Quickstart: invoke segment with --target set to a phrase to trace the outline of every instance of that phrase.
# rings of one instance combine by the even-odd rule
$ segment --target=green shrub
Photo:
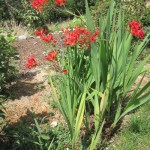
[[[139,1],[135,0],[127,1],[115,0],[117,3],[118,6],[119,4],[124,11],[125,13],[125,20],[127,21],[133,19],[137,20],[143,23],[144,26],[149,26],[150,24],[150,7],[146,7],[144,0],[137,0]],[[97,24],[98,22],[98,20],[100,16],[104,16],[106,15],[109,4],[109,0],[100,0],[98,1],[94,4],[96,5],[91,7],[91,12],[93,17],[96,22]]]
[[[128,22],[125,18],[124,11],[119,7],[117,10],[115,0],[111,0],[109,6],[107,13],[107,15],[98,19],[99,25],[98,30],[102,31],[95,41],[90,37],[90,44],[89,49],[79,46],[85,43],[79,44],[80,38],[75,45],[70,39],[75,39],[79,30],[72,30],[70,33],[69,39],[66,40],[70,45],[65,52],[65,57],[63,57],[60,63],[67,72],[64,75],[60,74],[54,77],[49,78],[51,85],[54,99],[67,124],[71,138],[72,149],[74,149],[79,137],[79,133],[82,132],[82,126],[85,126],[84,130],[89,137],[87,144],[85,144],[83,149],[88,149],[92,150],[96,149],[98,143],[100,143],[100,139],[107,127],[107,135],[111,135],[118,124],[126,114],[134,110],[143,104],[150,100],[150,95],[149,90],[150,82],[148,82],[142,86],[141,84],[149,68],[145,66],[150,57],[150,56],[146,56],[139,64],[137,60],[144,50],[150,39],[150,35],[143,37],[138,36],[130,32],[129,31],[130,24]],[[83,27],[80,37],[83,39],[88,36],[88,34],[84,35],[82,33],[88,33],[98,35],[96,31],[95,26],[92,21],[92,17],[87,2],[86,5],[86,24],[90,32],[83,32]],[[133,89],[139,75],[142,77]],[[133,43],[134,38],[138,39],[138,37],[143,38]],[[142,30],[141,24],[138,29]],[[85,41],[86,45],[89,42]],[[139,24],[141,23],[137,22],[135,23]],[[63,35],[66,37],[69,35]]]
[[[7,83],[8,80],[13,76],[14,76],[15,72],[16,72],[16,68],[14,64],[13,65],[13,61],[17,59],[16,54],[16,49],[11,45],[12,43],[15,39],[16,38],[9,33],[8,32],[7,36],[3,35],[1,29],[0,31],[0,93],[3,89],[6,82]]]
[[[45,12],[40,13],[36,11],[37,10],[31,8],[30,1],[26,0],[22,0],[18,2],[17,0],[8,0],[10,1],[1,0],[0,3],[0,18],[3,22],[4,21],[12,19],[15,20],[18,24],[21,23],[26,26],[33,28],[35,28],[43,26],[52,22],[55,22],[59,20],[61,21],[67,19],[67,18],[71,18],[74,16],[70,14],[65,12],[66,11],[61,10],[53,5],[52,5],[46,10],[46,14]],[[66,8],[70,11],[76,14],[83,13],[81,14],[85,13],[85,4],[84,0],[83,1],[75,0],[67,0]],[[93,0],[89,0],[90,7],[92,5],[94,5],[95,1]]]
[[[150,12],[150,6],[146,8],[145,9],[145,10],[142,16],[141,20],[145,26],[150,26],[150,14],[149,16]]]
[[[125,15],[125,19],[127,20],[131,20],[133,18],[143,23],[143,25],[148,26],[150,25],[150,19],[149,15],[150,11],[150,7],[146,7],[144,0],[131,0],[133,1],[121,3],[121,5],[124,5]]]

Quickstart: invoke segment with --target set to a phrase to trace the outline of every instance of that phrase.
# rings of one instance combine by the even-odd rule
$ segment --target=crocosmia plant
[[[106,134],[111,134],[116,126],[125,115],[135,109],[149,100],[150,100],[150,80],[145,85],[141,85],[142,82],[146,73],[150,68],[145,65],[150,58],[150,56],[146,56],[140,63],[136,61],[145,49],[150,37],[150,35],[145,34],[141,23],[133,19],[129,22],[125,22],[123,11],[116,11],[114,0],[110,0],[110,5],[106,16],[99,19],[99,26],[97,27],[93,24],[87,0],[86,1],[86,24],[82,27],[75,26],[74,29],[63,29],[63,37],[64,46],[66,46],[66,51],[52,50],[44,57],[53,63],[57,61],[60,67],[57,71],[55,76],[49,78],[50,83],[53,93],[53,97],[58,107],[66,122],[66,126],[69,128],[72,149],[76,149],[76,144],[80,143],[82,149],[88,149],[92,150],[96,149],[97,144],[100,140],[107,125],[108,129]],[[50,32],[48,35],[43,29],[39,29],[34,33],[42,38],[41,39],[49,43],[57,43]],[[47,4],[47,1],[39,0],[34,0],[32,6],[39,11],[43,5]],[[65,6],[68,0],[56,0],[52,2],[57,6]],[[28,60],[27,68],[36,66],[36,62],[32,57],[32,61]],[[86,144],[82,145],[79,141],[79,137],[88,139]],[[135,87],[135,82],[140,75],[142,77]],[[133,37],[135,40],[135,36],[137,41],[133,44]],[[59,59],[57,59],[57,55],[59,55]]]

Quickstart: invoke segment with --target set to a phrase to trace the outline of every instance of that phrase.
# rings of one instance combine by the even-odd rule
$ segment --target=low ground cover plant
[[[15,62],[14,61],[18,59],[17,55],[17,51],[16,50],[12,45],[12,44],[15,40],[15,38],[11,33],[7,33],[6,31],[5,35],[0,28],[0,93],[1,93],[4,87],[9,79],[14,76],[17,71],[15,64]]]
[[[141,0],[137,0],[139,1],[135,0],[127,1],[117,0],[117,1],[116,5],[121,6],[121,7],[124,11],[125,15],[125,19],[126,21],[131,20],[134,18],[135,19],[138,21],[143,22],[141,23],[145,26],[149,26],[150,24],[150,18],[148,14],[149,14],[150,10],[150,6],[146,6],[146,3],[149,1]],[[92,17],[97,24],[98,22],[98,20],[101,15],[105,16],[107,14],[107,10],[109,6],[109,0],[98,0],[94,6],[91,6],[91,9]]]
[[[150,105],[150,101],[147,103],[132,114],[128,116],[128,123],[125,123],[124,121],[124,127],[118,135],[113,138],[113,140],[115,144],[111,145],[110,145],[109,149],[110,149],[121,150],[119,149],[126,150],[126,149],[130,150],[134,149],[139,150],[144,148],[145,149],[149,149],[149,140],[150,134],[149,136],[150,128],[150,119],[149,115],[150,109],[149,110]]]
[[[124,16],[124,12],[115,8],[115,1],[111,0],[109,6],[108,12],[106,17],[99,18],[98,23],[99,25],[97,29],[92,21],[92,17],[89,8],[87,0],[86,3],[86,25],[82,27],[75,26],[74,29],[63,29],[64,38],[63,39],[66,50],[62,52],[55,49],[56,39],[54,39],[52,34],[42,28],[35,31],[35,34],[39,36],[43,41],[52,45],[55,48],[46,54],[45,59],[53,64],[57,62],[57,72],[55,76],[49,77],[49,81],[53,92],[53,97],[57,107],[63,116],[67,124],[69,130],[72,149],[76,149],[76,144],[80,141],[81,149],[88,149],[92,150],[97,149],[97,144],[101,141],[103,134],[111,135],[123,117],[127,114],[140,106],[150,100],[150,80],[143,86],[141,85],[146,73],[150,68],[145,66],[145,65],[150,58],[149,54],[139,63],[136,61],[145,49],[150,39],[150,35],[145,35],[143,28],[141,23],[133,19],[126,22]],[[43,11],[43,6],[48,5],[48,1],[42,1],[34,0],[32,6],[39,11]],[[31,56],[27,61],[26,68],[34,67],[38,64],[35,57]],[[64,7],[66,3],[66,0],[55,0],[56,7]],[[137,85],[133,85],[139,76],[142,76]],[[133,38],[137,38],[137,42],[133,44]],[[79,140],[80,136],[81,140]]]

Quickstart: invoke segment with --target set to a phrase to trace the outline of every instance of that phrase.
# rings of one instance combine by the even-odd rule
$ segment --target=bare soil
[[[54,114],[49,119],[50,123],[57,120],[57,121],[62,119],[60,116],[59,112],[50,107],[51,106],[47,103],[50,103],[51,99],[52,99],[50,86],[49,86],[47,78],[48,73],[43,69],[45,68],[50,69],[45,59],[45,52],[46,50],[50,50],[54,47],[52,47],[48,44],[44,43],[40,38],[34,38],[28,38],[24,40],[17,40],[14,44],[15,48],[16,47],[19,54],[19,58],[20,58],[17,63],[18,63],[19,70],[18,79],[10,83],[10,85],[8,91],[10,91],[11,97],[11,99],[6,101],[4,104],[5,108],[5,120],[8,124],[13,126],[14,124],[16,125],[22,118],[28,120],[26,121],[33,120],[33,117],[29,114],[33,113],[36,115],[44,116],[49,115],[52,111]],[[38,63],[38,67],[29,69],[25,69],[25,65],[28,57],[34,55]],[[59,33],[54,35],[54,39],[57,39],[57,44],[55,48],[57,50],[63,50],[65,49],[63,45],[62,39],[62,35],[63,34]],[[52,69],[50,74],[55,74],[55,73]]]

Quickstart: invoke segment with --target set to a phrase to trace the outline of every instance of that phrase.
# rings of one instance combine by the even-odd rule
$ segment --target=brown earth
[[[14,44],[17,49],[19,53],[19,56],[20,60],[18,61],[19,69],[22,73],[24,71],[26,72],[25,66],[27,57],[29,57],[33,55],[34,55],[38,62],[39,67],[40,66],[44,64],[48,64],[47,63],[45,59],[45,52],[49,50],[55,49],[59,51],[65,50],[64,49],[63,43],[62,39],[63,37],[62,33],[55,33],[54,35],[54,39],[57,39],[57,43],[55,48],[45,42],[43,42],[40,38],[36,38],[34,37],[28,38],[24,40],[17,40]]]
[[[53,116],[49,117],[48,119],[50,123],[57,120],[62,120],[59,113],[55,109],[51,108],[49,104],[51,100],[51,91],[47,78],[48,73],[44,69],[49,69],[50,71],[50,66],[45,64],[47,64],[47,61],[45,59],[45,50],[49,50],[54,49],[54,48],[50,46],[50,45],[43,42],[40,38],[34,38],[28,38],[24,40],[17,40],[14,44],[15,48],[16,47],[19,54],[19,58],[20,58],[17,63],[18,63],[19,70],[18,79],[13,82],[9,84],[9,89],[11,96],[11,100],[7,100],[4,104],[5,108],[5,121],[10,125],[15,125],[22,119],[24,119],[28,121],[33,119],[32,115],[29,114],[34,113],[35,115],[39,115],[40,117],[49,116],[49,114],[53,112]],[[38,65],[36,68],[26,69],[25,66],[27,58],[28,57],[32,55],[34,55],[38,63]],[[62,35],[63,34],[59,33],[54,35],[54,39],[57,39],[57,44],[55,48],[56,50],[60,51],[65,49],[64,48],[62,40]],[[51,75],[55,74],[55,72],[51,70],[50,73]]]

